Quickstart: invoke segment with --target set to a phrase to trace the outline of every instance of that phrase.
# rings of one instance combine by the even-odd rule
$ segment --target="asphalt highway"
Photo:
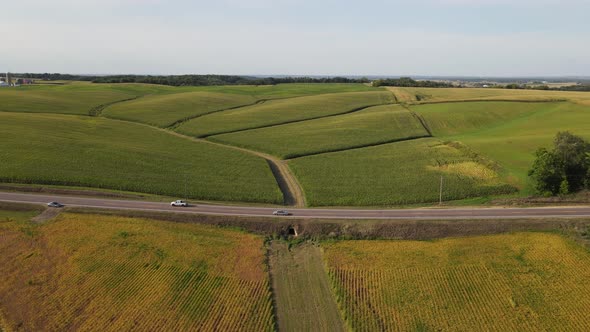
[[[575,206],[573,207],[545,207],[523,208],[447,208],[443,209],[433,208],[407,209],[351,209],[281,208],[293,214],[289,217],[308,218],[337,219],[477,219],[550,218],[590,218],[590,206]],[[7,192],[0,192],[0,201],[22,203],[45,204],[52,201],[58,201],[66,206],[110,209],[189,213],[196,214],[239,216],[270,217],[277,208],[219,205],[193,204],[188,207],[171,207],[170,203],[130,200],[122,200],[54,195]]]

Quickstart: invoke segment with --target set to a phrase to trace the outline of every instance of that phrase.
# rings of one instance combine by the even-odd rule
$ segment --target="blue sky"
[[[553,76],[560,75],[590,76],[590,0],[416,0],[412,1],[380,0],[351,1],[319,0],[219,0],[215,1],[159,0],[20,0],[1,3],[0,70],[42,72],[87,73],[185,74],[189,73],[250,74],[367,75]]]

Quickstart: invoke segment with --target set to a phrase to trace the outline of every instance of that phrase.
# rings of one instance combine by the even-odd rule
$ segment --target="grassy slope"
[[[590,324],[584,313],[590,305],[590,285],[586,281],[590,276],[590,253],[584,248],[558,234],[536,233],[509,234],[438,240],[431,242],[405,241],[347,241],[325,244],[325,256],[340,302],[352,328],[356,330],[405,330],[434,331],[438,330],[461,331],[475,330],[484,331],[529,331],[556,330],[581,331],[590,329]]]
[[[0,251],[0,272],[4,279],[0,286],[0,307],[10,328],[29,330],[91,330],[99,326],[106,331],[139,330],[225,330],[270,331],[274,326],[268,276],[265,265],[265,252],[261,237],[236,231],[195,224],[172,223],[122,217],[64,214],[42,225],[34,225],[18,220],[0,223]]]
[[[502,183],[495,172],[463,155],[461,151],[449,146],[441,144],[439,140],[427,138],[353,150],[299,158],[290,161],[289,164],[298,178],[304,189],[309,205],[380,206],[432,202],[438,201],[440,176],[444,176],[444,185],[443,200],[451,200],[513,192],[514,188]]]
[[[0,170],[1,180],[7,182],[36,183],[86,186],[184,197],[186,184],[186,197],[211,200],[282,203],[282,195],[267,163],[262,159],[245,153],[208,144],[194,142],[139,125],[98,118],[81,117],[41,114],[0,113]]]
[[[432,104],[415,106],[411,106],[411,109],[422,116],[431,130],[434,136],[441,137],[477,131],[493,127],[515,120],[522,118],[537,112],[543,112],[556,109],[564,103],[532,103],[510,102],[466,102],[462,103],[454,103]]]
[[[374,91],[372,92],[364,92],[328,94],[272,101],[268,101],[262,104],[208,115],[185,122],[175,129],[181,133],[199,137],[261,127],[314,118],[348,112],[358,108],[380,104],[394,102],[392,94],[384,91]]]
[[[461,141],[468,145],[474,150],[500,163],[506,171],[507,175],[514,184],[527,189],[528,182],[527,173],[534,159],[534,152],[540,147],[550,147],[553,139],[558,131],[569,131],[590,140],[590,111],[588,106],[567,103],[563,103],[555,107],[549,107],[525,117],[519,118],[478,131],[449,137],[449,139]],[[523,193],[530,193],[526,189]]]
[[[256,98],[246,95],[204,92],[198,91],[196,92],[188,92],[163,95],[149,96],[139,99],[114,105],[106,109],[103,113],[106,117],[144,123],[160,127],[167,127],[182,119],[205,114],[215,111],[254,103]]]
[[[275,298],[278,325],[279,331],[344,331],[343,324],[325,271],[320,249],[308,244],[289,249],[287,244],[273,241],[271,248],[270,262],[273,287]]]
[[[406,110],[397,105],[384,105],[369,108],[355,113],[301,122],[209,137],[211,140],[265,152],[284,158],[292,158],[317,153],[347,149],[353,147],[360,147],[413,137],[419,137],[429,135],[419,121]]]

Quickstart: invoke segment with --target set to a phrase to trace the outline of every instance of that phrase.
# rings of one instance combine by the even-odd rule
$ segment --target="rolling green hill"
[[[135,100],[117,104],[110,107],[103,112],[106,117],[131,121],[144,123],[160,127],[168,127],[180,120],[193,117],[224,109],[250,104],[256,102],[256,98],[246,95],[197,91],[162,95],[148,96]]]
[[[436,202],[439,198],[439,188],[441,175],[444,181],[443,200],[453,200],[490,195],[512,193],[516,189],[503,182],[495,171],[463,154],[461,150],[449,145],[442,144],[438,139],[426,138],[416,140],[400,142],[365,148],[299,158],[290,161],[289,164],[305,190],[306,200],[311,206],[381,206]]]
[[[412,138],[428,136],[427,132],[422,125],[410,112],[398,105],[385,105],[368,108],[354,113],[289,124],[214,136],[208,138],[214,141],[243,147],[272,154],[284,158],[293,158],[301,156],[379,144]]]
[[[264,159],[242,152],[206,143],[195,142],[141,125],[99,118],[44,114],[0,113],[0,181],[9,182],[51,184],[105,188],[208,200],[272,203],[282,203],[283,197],[268,165]]]
[[[338,93],[268,101],[261,104],[203,116],[183,123],[176,128],[178,132],[192,136],[201,137],[269,126],[339,114],[350,112],[360,108],[395,102],[392,94],[384,91],[374,91],[372,92]]]

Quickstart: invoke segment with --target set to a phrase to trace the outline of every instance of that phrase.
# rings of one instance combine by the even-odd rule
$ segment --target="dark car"
[[[54,202],[50,202],[46,205],[49,207],[60,208],[64,206],[64,205],[58,202],[52,201]]]

